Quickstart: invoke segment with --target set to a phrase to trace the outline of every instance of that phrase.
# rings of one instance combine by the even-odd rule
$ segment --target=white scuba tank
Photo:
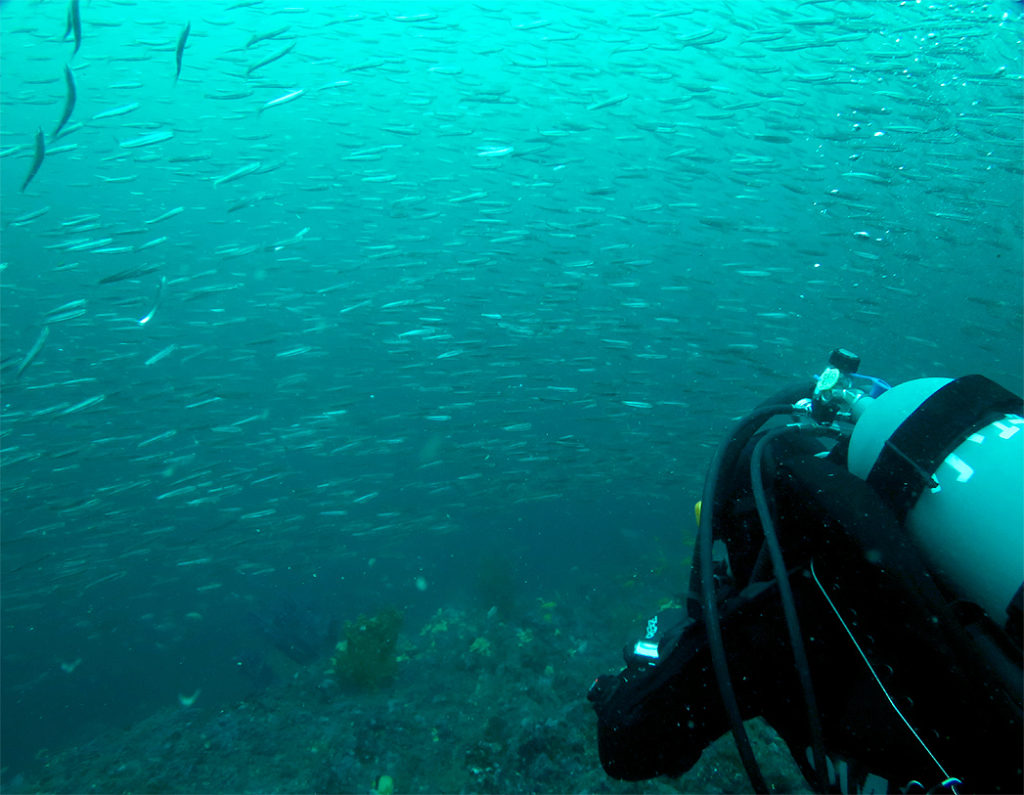
[[[1024,420],[1020,415],[1004,413],[976,430],[967,431],[930,474],[930,484],[922,490],[905,515],[905,525],[931,566],[934,573],[960,596],[981,606],[998,625],[1007,621],[1006,609],[1024,581]],[[874,399],[863,397],[852,406],[856,423],[849,443],[848,468],[854,474],[868,481],[887,443],[897,431],[933,395],[953,380],[946,378],[925,378],[902,383]],[[975,427],[986,418],[964,417],[964,427]]]

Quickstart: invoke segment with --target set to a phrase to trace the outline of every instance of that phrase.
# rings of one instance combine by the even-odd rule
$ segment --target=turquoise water
[[[294,661],[267,647],[266,616],[298,602],[315,640],[330,644],[331,625],[386,606],[401,608],[411,638],[441,609],[487,609],[508,590],[519,606],[555,600],[564,609],[555,662],[585,641],[596,672],[615,667],[630,624],[684,581],[692,511],[711,452],[732,419],[784,384],[818,371],[832,346],[857,350],[868,373],[891,380],[981,372],[1019,393],[1022,385],[1021,8],[1019,3],[738,2],[648,3],[10,2],[2,9],[2,261],[3,733],[5,777],[38,768],[37,757],[169,708],[219,709],[247,695],[236,661],[258,649],[284,677]],[[622,604],[622,624],[608,623],[595,598]]]

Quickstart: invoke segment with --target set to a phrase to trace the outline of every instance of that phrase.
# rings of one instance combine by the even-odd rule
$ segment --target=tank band
[[[941,463],[966,437],[1006,414],[1024,415],[1024,400],[982,375],[968,375],[953,380],[934,392],[899,427],[885,443],[866,480],[892,508],[900,522],[905,521],[907,514],[925,489],[934,486],[932,475]]]

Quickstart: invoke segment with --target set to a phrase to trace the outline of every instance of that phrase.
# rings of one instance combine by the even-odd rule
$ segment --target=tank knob
[[[860,364],[860,357],[853,353],[843,348],[837,348],[830,353],[828,361],[830,366],[838,370],[844,374],[851,374],[857,372]]]

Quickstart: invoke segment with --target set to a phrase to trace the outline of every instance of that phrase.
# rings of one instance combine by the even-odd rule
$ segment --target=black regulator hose
[[[753,752],[731,680],[722,636],[715,589],[712,551],[714,536],[715,519],[720,508],[719,501],[724,498],[718,493],[723,473],[731,473],[736,469],[744,447],[763,424],[773,417],[793,413],[793,403],[809,395],[814,382],[807,382],[777,395],[772,402],[763,405],[737,423],[725,442],[717,448],[707,475],[702,496],[697,559],[702,601],[702,614],[715,676],[739,755],[755,793],[768,793],[768,788]]]
[[[758,441],[750,457],[750,479],[752,493],[764,536],[764,545],[769,554],[777,587],[807,714],[816,786],[819,792],[827,792],[828,786],[827,761],[820,718],[798,616],[781,547],[769,506],[764,486],[763,469],[765,452],[774,440],[782,436],[804,433],[812,433],[816,436],[837,436],[839,432],[813,425],[803,426],[785,426],[768,431]]]

